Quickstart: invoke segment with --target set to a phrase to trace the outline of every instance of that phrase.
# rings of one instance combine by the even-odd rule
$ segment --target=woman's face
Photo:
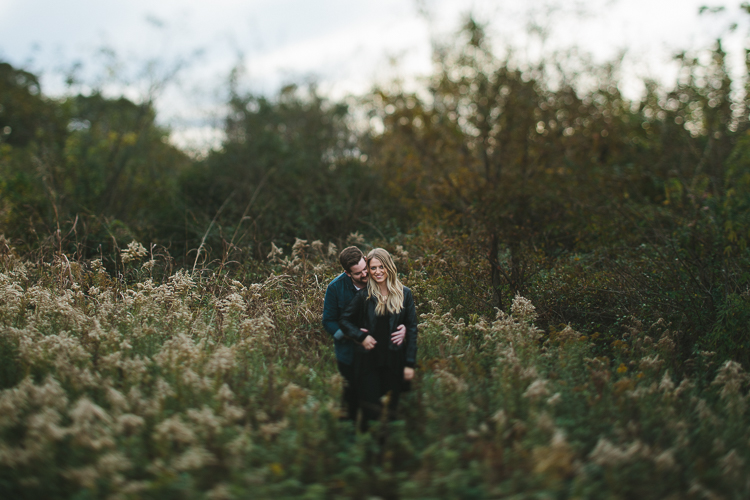
[[[371,278],[375,280],[376,283],[380,284],[385,282],[387,278],[387,271],[382,263],[379,259],[373,257],[369,263],[369,274]]]

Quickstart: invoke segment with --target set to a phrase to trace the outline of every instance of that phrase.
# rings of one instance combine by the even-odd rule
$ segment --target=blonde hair
[[[403,285],[398,278],[395,264],[390,254],[384,248],[375,248],[369,252],[366,258],[368,269],[369,278],[367,282],[368,294],[368,300],[374,297],[377,302],[375,312],[379,315],[400,313],[403,308],[404,294],[403,289]],[[383,297],[377,284],[369,273],[370,263],[373,258],[377,259],[382,263],[387,272],[386,281],[388,292],[388,297]]]

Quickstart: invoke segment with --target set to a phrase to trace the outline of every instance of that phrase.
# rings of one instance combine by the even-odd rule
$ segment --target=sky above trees
[[[668,79],[672,77],[664,64],[676,50],[704,47],[723,34],[734,21],[742,23],[736,31],[744,36],[748,31],[737,5],[729,4],[722,14],[698,16],[703,0],[595,0],[587,2],[548,0],[533,0],[523,3],[500,0],[386,0],[353,2],[342,0],[272,0],[199,2],[195,0],[105,2],[90,0],[0,0],[0,58],[41,75],[44,92],[52,95],[98,88],[137,99],[155,96],[161,119],[170,125],[184,141],[210,137],[217,116],[222,116],[227,78],[233,67],[243,68],[242,85],[254,92],[271,93],[287,82],[316,81],[322,93],[336,97],[365,91],[374,84],[398,77],[413,83],[431,70],[431,43],[457,30],[460,20],[470,12],[488,24],[488,32],[499,45],[516,47],[523,57],[534,58],[535,54],[577,46],[602,62],[626,50],[624,68],[637,78],[652,75]],[[545,44],[527,33],[545,32]],[[741,36],[734,36],[739,49]]]

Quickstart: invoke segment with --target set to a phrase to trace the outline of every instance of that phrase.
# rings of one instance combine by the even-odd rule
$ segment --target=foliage
[[[618,63],[595,66],[558,54],[531,65],[510,51],[498,57],[481,24],[470,18],[454,40],[436,44],[434,73],[427,80],[427,93],[406,91],[397,84],[375,89],[361,100],[332,101],[310,88],[286,87],[273,98],[239,92],[238,72],[232,77],[222,146],[194,160],[168,143],[168,130],[158,125],[154,104],[92,94],[52,99],[42,94],[36,75],[0,62],[0,336],[0,492],[15,498],[242,498],[246,497],[395,498],[575,497],[580,498],[748,498],[748,369],[750,365],[750,99],[732,90],[749,81],[732,81],[721,41],[709,50],[679,54],[680,73],[670,89],[647,80],[643,97],[631,101],[621,95]],[[393,254],[422,315],[417,388],[403,399],[402,419],[361,435],[339,420],[340,377],[336,375],[330,343],[319,325],[325,286],[338,272],[337,249],[349,244],[386,247]]]
[[[251,255],[261,259],[270,250],[272,241],[292,241],[296,236],[338,238],[356,230],[362,223],[377,221],[377,188],[379,181],[366,167],[355,143],[355,137],[347,125],[348,111],[344,104],[330,103],[318,95],[312,87],[306,95],[294,85],[283,89],[276,100],[234,93],[229,103],[230,108],[225,127],[227,138],[221,150],[212,152],[205,161],[197,164],[183,178],[189,208],[197,224],[191,227],[200,235],[212,219],[216,221],[216,233],[209,235],[214,247],[249,247]]]
[[[423,275],[443,275],[440,264],[421,255],[401,255],[401,267],[412,269],[403,280],[414,288],[420,319],[418,378],[414,390],[403,399],[403,420],[381,425],[370,434],[356,434],[350,423],[339,421],[340,376],[335,372],[330,341],[319,327],[325,285],[336,273],[335,254],[319,242],[298,241],[294,255],[276,255],[276,269],[257,282],[242,284],[239,274],[179,271],[158,281],[148,276],[165,263],[146,261],[140,246],[132,245],[124,260],[128,283],[113,279],[97,261],[24,262],[3,239],[0,275],[0,470],[0,491],[15,498],[309,497],[314,498],[479,498],[516,495],[596,498],[637,495],[644,498],[723,496],[747,497],[748,453],[748,375],[736,362],[714,364],[715,353],[703,352],[690,359],[692,374],[681,370],[676,353],[676,332],[662,320],[649,327],[630,323],[628,335],[609,356],[598,355],[592,340],[568,327],[544,332],[535,326],[537,312],[528,300],[516,296],[508,313],[464,316],[425,296],[440,297],[448,288],[439,281],[420,282]]]
[[[101,252],[100,246],[110,247],[115,232],[110,226],[119,224],[129,228],[125,232],[167,242],[176,230],[175,223],[181,217],[178,175],[186,166],[187,156],[166,142],[167,131],[156,125],[153,105],[149,102],[137,104],[125,98],[109,99],[99,94],[73,96],[62,100],[52,100],[42,96],[38,82],[33,75],[2,63],[0,67],[0,84],[4,101],[0,105],[0,126],[6,131],[0,140],[0,225],[6,235],[26,244],[28,249],[40,248],[29,235],[46,240],[51,232],[55,247],[75,250],[86,257]]]

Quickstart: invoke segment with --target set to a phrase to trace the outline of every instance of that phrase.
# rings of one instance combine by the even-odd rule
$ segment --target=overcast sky
[[[670,79],[667,60],[677,49],[706,48],[734,21],[742,23],[736,33],[747,34],[746,15],[740,15],[737,0],[722,14],[698,16],[699,6],[723,4],[704,0],[513,0],[203,0],[0,0],[0,59],[42,75],[43,92],[55,95],[65,93],[64,75],[71,74],[81,83],[75,91],[116,81],[127,87],[117,89],[138,100],[148,93],[150,83],[166,80],[169,84],[157,94],[160,120],[174,128],[180,142],[205,134],[221,113],[221,103],[226,95],[226,82],[231,69],[241,63],[246,72],[241,84],[248,90],[270,94],[287,82],[315,80],[323,92],[335,98],[351,93],[363,93],[377,81],[383,82],[397,75],[410,80],[429,73],[431,39],[444,39],[457,29],[463,15],[470,11],[485,22],[498,47],[509,43],[521,48],[527,45],[525,34],[529,22],[538,22],[550,28],[548,47],[559,48],[577,45],[602,62],[626,48],[626,65],[632,82],[645,75]],[[740,55],[741,36],[737,34],[729,41]]]

